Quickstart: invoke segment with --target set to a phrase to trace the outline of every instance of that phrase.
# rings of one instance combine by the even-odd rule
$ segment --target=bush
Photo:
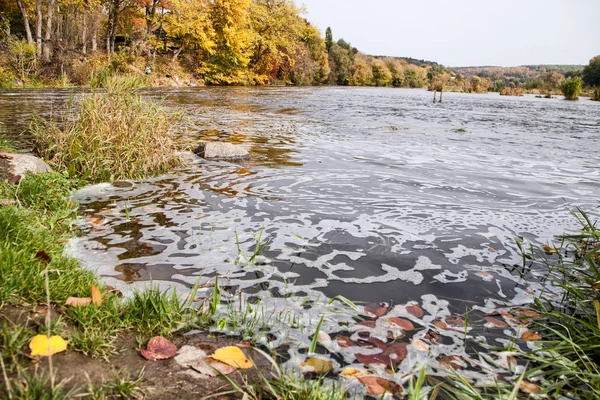
[[[592,95],[591,100],[596,101],[600,101],[600,87],[594,87]]]
[[[580,95],[582,88],[582,79],[579,77],[575,77],[564,80],[561,86],[561,89],[564,95],[567,100],[578,100],[578,96]]]
[[[181,160],[176,154],[174,123],[180,116],[168,113],[156,103],[144,101],[134,87],[137,83],[127,79],[114,77],[108,79],[106,91],[95,90],[82,99],[78,116],[72,103],[60,122],[35,119],[31,126],[31,131],[34,138],[34,151],[47,160],[58,170],[66,171],[70,177],[76,177],[94,182],[111,181],[122,179],[138,179],[167,172],[170,168],[178,165]]]
[[[522,87],[516,86],[509,86],[511,87],[506,87],[501,90],[500,93],[501,96],[523,96],[524,94],[524,90]]]

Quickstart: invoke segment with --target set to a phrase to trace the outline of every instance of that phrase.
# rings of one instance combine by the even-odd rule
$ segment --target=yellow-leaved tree
[[[214,54],[217,46],[215,41],[216,35],[211,19],[211,2],[207,0],[196,0],[192,1],[184,0],[170,0],[171,11],[166,18],[164,28],[167,35],[175,39],[179,46],[173,55],[172,60],[175,61],[179,55],[184,49],[195,48],[197,53],[200,58],[205,58]]]

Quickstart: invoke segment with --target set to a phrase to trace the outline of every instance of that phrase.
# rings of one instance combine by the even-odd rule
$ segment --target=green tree
[[[575,77],[564,80],[561,86],[561,89],[564,95],[567,100],[578,100],[578,97],[581,92],[582,86],[582,79],[578,77]]]
[[[392,74],[383,61],[379,60],[374,60],[372,64],[372,74],[373,84],[376,86],[390,86],[392,79]]]
[[[333,43],[333,36],[332,31],[330,27],[327,27],[326,31],[325,40],[327,51],[329,51]]]
[[[589,65],[584,68],[583,73],[583,80],[586,85],[592,86],[600,86],[600,54],[590,60]]]

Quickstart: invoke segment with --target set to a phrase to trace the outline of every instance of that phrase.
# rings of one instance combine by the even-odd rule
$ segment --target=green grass
[[[11,141],[7,138],[5,134],[0,130],[0,152],[11,153],[15,152],[16,150],[14,146]]]
[[[135,88],[136,84],[130,79],[120,77],[109,79],[106,90],[94,89],[90,95],[85,95],[77,107],[72,102],[60,121],[35,119],[31,126],[35,151],[57,170],[66,172],[69,176],[93,182],[113,181],[123,179],[138,179],[167,172],[182,162],[176,153],[175,136],[175,124],[179,118],[178,114],[168,112],[157,103],[143,100]]]
[[[231,394],[236,394],[245,399],[252,400],[344,400],[348,398],[345,390],[339,382],[331,381],[327,381],[322,377],[314,379],[305,379],[302,375],[291,374],[281,369],[276,360],[269,355],[258,349],[254,349],[259,353],[271,364],[272,370],[271,376],[266,376],[261,372],[257,370],[259,378],[251,382],[245,378],[242,379],[242,383],[238,383],[229,377],[224,375],[220,374],[221,378],[231,386],[231,390],[206,397],[206,399],[216,397],[220,397]]]
[[[562,296],[556,298],[550,293],[542,293],[536,300],[534,308],[544,317],[534,323],[531,329],[539,331],[543,338],[539,343],[543,350],[523,354],[530,361],[530,372],[543,374],[545,381],[543,385],[544,393],[551,395],[567,393],[576,398],[589,399],[600,397],[600,230],[585,212],[579,210],[573,214],[581,226],[578,232],[561,236],[558,251],[547,254],[543,251],[525,254],[521,273],[526,274],[532,267],[546,272],[551,285],[562,290]]]
[[[70,181],[60,174],[27,175],[17,186],[0,181],[0,198],[12,200],[14,204],[0,207],[0,288],[0,304],[42,304],[46,302],[45,273],[48,269],[50,302],[60,307],[68,297],[90,297],[91,284],[101,287],[104,294],[102,306],[73,307],[63,309],[62,318],[64,323],[73,326],[70,348],[95,356],[106,357],[114,351],[114,341],[120,331],[130,329],[147,335],[167,334],[180,327],[183,323],[196,317],[196,312],[189,301],[182,302],[175,292],[166,293],[153,289],[135,293],[131,299],[124,300],[106,291],[92,272],[80,268],[76,260],[63,255],[65,242],[72,234],[72,223],[76,207],[67,197],[78,182]],[[2,354],[14,354],[10,342],[15,342],[3,334]],[[36,332],[29,332],[30,338]],[[192,290],[191,299],[196,294]]]

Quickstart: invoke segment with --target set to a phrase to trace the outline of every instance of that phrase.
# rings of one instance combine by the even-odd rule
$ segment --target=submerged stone
[[[0,153],[0,180],[17,181],[27,173],[35,173],[33,174],[51,172],[51,168],[42,160],[34,156],[26,154],[6,153]]]
[[[208,142],[202,143],[194,150],[194,153],[203,158],[209,160],[246,160],[250,158],[248,151],[242,146],[229,143],[219,142]]]

